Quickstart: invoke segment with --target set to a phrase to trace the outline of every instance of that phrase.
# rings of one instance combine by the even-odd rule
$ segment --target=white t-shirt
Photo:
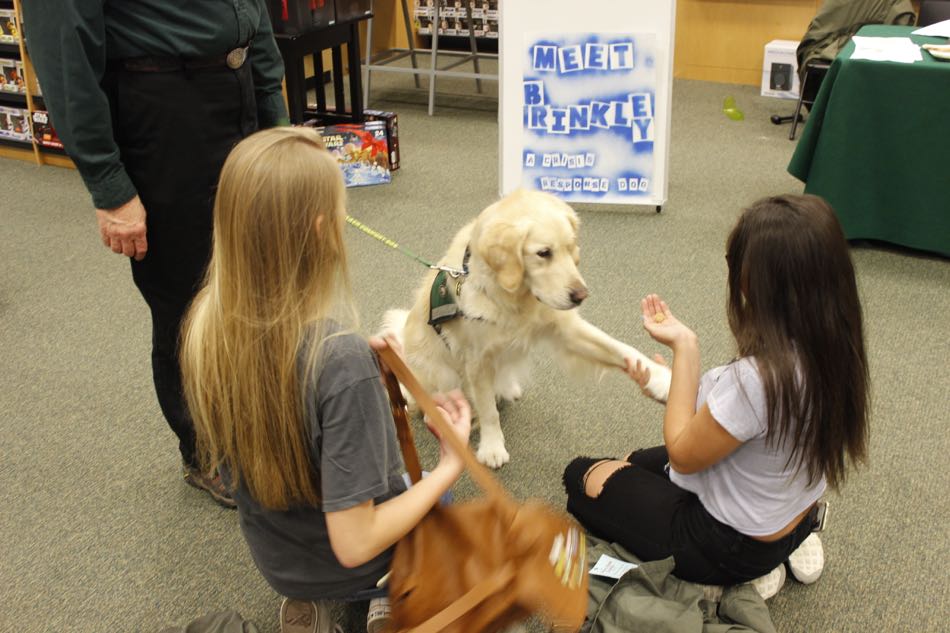
[[[796,473],[794,460],[786,469],[791,446],[769,447],[766,442],[767,408],[763,384],[753,358],[744,358],[730,364],[710,370],[701,379],[697,400],[697,410],[707,403],[714,419],[732,436],[743,443],[722,461],[698,473],[684,475],[670,469],[670,479],[679,486],[696,494],[708,512],[718,520],[749,536],[763,536],[773,534],[786,526],[798,515],[820,498],[826,488],[824,476],[809,488],[807,472],[804,466]]]

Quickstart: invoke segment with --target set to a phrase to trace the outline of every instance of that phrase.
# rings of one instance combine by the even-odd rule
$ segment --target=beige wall
[[[674,76],[680,78],[755,85],[760,84],[765,44],[773,39],[800,40],[819,7],[822,0],[678,0],[676,25],[674,63]]]
[[[822,0],[677,0],[677,7],[674,64],[674,76],[680,78],[758,85],[761,79],[764,45],[772,39],[800,40]],[[375,0],[376,18],[374,25],[374,50],[407,46],[399,0]],[[409,0],[410,12],[415,3]]]

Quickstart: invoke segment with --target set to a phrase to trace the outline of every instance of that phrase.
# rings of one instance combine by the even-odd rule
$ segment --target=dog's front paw
[[[660,402],[667,403],[671,381],[671,371],[667,366],[654,363],[650,366],[650,378],[645,388],[649,393],[651,397]]]
[[[503,437],[482,437],[480,441],[476,456],[479,462],[491,468],[495,469],[499,468],[505,464],[511,459],[505,447]]]

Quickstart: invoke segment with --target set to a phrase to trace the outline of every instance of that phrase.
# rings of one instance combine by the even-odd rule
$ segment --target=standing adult
[[[288,122],[281,90],[283,66],[263,0],[122,0],[32,0],[24,4],[24,31],[51,120],[91,194],[103,243],[115,253],[130,258],[133,280],[152,312],[152,374],[161,410],[178,439],[186,482],[207,492],[222,505],[235,505],[216,473],[204,473],[198,468],[193,424],[183,401],[177,348],[181,319],[203,277],[210,251],[214,189],[225,157],[236,143],[259,128]]]

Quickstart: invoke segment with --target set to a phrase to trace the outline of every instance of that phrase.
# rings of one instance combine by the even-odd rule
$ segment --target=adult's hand
[[[146,256],[147,250],[146,225],[146,211],[138,195],[115,209],[96,209],[96,215],[103,244],[114,252],[140,261]]]

